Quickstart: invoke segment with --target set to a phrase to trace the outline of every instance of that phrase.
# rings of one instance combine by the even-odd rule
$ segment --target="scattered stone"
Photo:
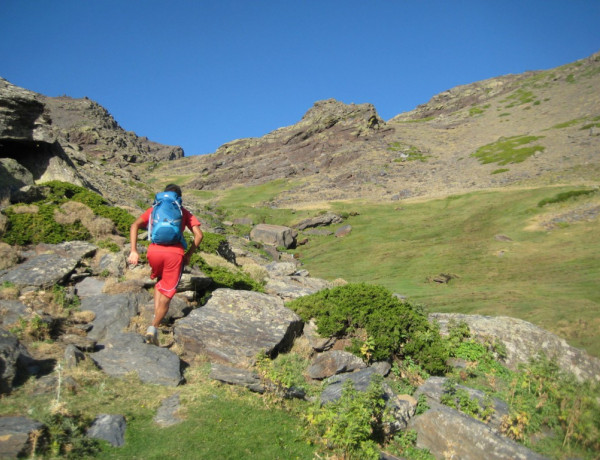
[[[342,223],[343,221],[342,217],[336,214],[332,213],[327,213],[322,215],[304,220],[297,224],[296,227],[299,230],[304,230],[310,228],[322,226],[326,226],[334,224]]]
[[[175,394],[163,400],[153,420],[158,425],[162,427],[169,427],[180,423],[184,420],[177,414],[180,408],[180,398],[179,394]]]
[[[82,299],[86,297],[96,296],[103,294],[103,290],[106,283],[106,281],[95,277],[87,277],[75,285],[75,292],[78,297]]]
[[[251,240],[261,242],[261,243],[278,247],[284,247],[287,249],[295,247],[296,243],[297,231],[294,230],[288,227],[268,224],[257,224],[252,230],[250,234]]]
[[[366,364],[358,357],[349,352],[338,350],[333,350],[318,354],[311,364],[307,369],[307,373],[310,378],[320,380],[340,373],[351,372],[355,370],[365,368]]]
[[[448,392],[444,389],[448,379],[444,377],[430,377],[416,391],[414,395],[416,399],[422,394],[426,396],[428,404],[432,402],[441,403],[441,398]],[[500,434],[503,417],[509,415],[509,407],[505,402],[496,398],[492,398],[491,402],[493,406],[493,412],[490,419],[486,424]],[[460,385],[457,385],[457,390],[463,390],[467,392],[470,399],[476,399],[481,407],[483,407],[486,397],[484,392]]]
[[[77,367],[79,363],[85,359],[85,355],[78,348],[71,344],[70,344],[65,347],[64,357],[65,365],[66,369],[69,369]]]
[[[82,351],[93,351],[96,345],[96,341],[86,336],[75,334],[66,334],[61,336],[60,335],[60,340],[68,346],[73,346]]]
[[[48,288],[65,281],[75,269],[82,258],[93,254],[97,249],[97,247],[89,243],[78,241],[67,242],[56,245],[39,245],[38,248],[42,253],[10,269],[0,277],[0,284],[7,282],[21,287]]]
[[[83,298],[80,306],[81,310],[90,310],[95,314],[95,318],[92,323],[93,327],[87,336],[94,340],[99,341],[120,333],[129,325],[131,318],[137,314],[139,310],[139,304],[148,300],[150,296],[146,293],[141,294],[126,294],[100,295]]]
[[[126,420],[123,415],[102,414],[97,416],[86,433],[88,437],[106,441],[114,447],[122,447],[125,443]]]
[[[268,278],[265,287],[265,292],[279,297],[286,301],[295,299],[299,297],[306,296],[331,287],[331,283],[325,280],[310,277],[300,276],[288,276],[290,277]]]
[[[6,393],[10,393],[14,384],[21,372],[25,372],[32,359],[27,350],[19,341],[16,336],[0,328],[0,394]]]
[[[18,323],[20,318],[24,318],[30,316],[33,312],[30,308],[20,301],[14,300],[4,300],[0,299],[0,325],[8,328]]]
[[[335,232],[335,237],[337,238],[341,238],[346,236],[350,234],[352,230],[352,226],[350,225],[345,225],[341,227]]]

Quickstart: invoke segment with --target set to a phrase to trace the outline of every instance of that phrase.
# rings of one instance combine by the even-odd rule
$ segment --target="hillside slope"
[[[371,104],[348,105],[332,100],[317,102],[297,124],[277,129],[261,138],[239,139],[223,145],[213,154],[179,159],[168,164],[168,171],[159,167],[155,172],[156,177],[179,176],[188,188],[208,191],[260,184],[276,179],[288,180],[292,185],[271,204],[283,207],[318,201],[360,198],[379,200],[393,200],[414,197],[430,197],[498,187],[544,185],[558,183],[588,184],[597,182],[600,175],[600,52],[588,58],[551,70],[504,76],[453,88],[434,97],[427,103],[384,122]],[[479,148],[507,139],[524,144],[511,148],[498,144],[500,158],[488,164],[473,156]],[[510,156],[522,153],[521,147],[534,147],[532,155],[521,158]]]

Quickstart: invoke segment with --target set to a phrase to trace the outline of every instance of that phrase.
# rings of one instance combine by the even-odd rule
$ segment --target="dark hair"
[[[166,186],[164,190],[166,192],[171,191],[177,193],[179,197],[182,197],[182,193],[181,189],[178,185],[174,184],[170,184]]]

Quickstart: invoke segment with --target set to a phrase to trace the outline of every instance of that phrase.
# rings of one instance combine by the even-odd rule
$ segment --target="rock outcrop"
[[[97,191],[111,202],[127,205],[134,205],[135,201],[144,199],[142,194],[124,183],[139,180],[133,167],[137,163],[167,161],[183,157],[183,150],[179,147],[161,145],[122,129],[106,109],[90,99],[75,99],[68,97],[49,97],[15,86],[0,77],[0,200],[17,200],[22,196],[24,187],[53,180],[65,181]]]

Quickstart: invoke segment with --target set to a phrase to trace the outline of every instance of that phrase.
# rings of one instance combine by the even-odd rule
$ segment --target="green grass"
[[[208,365],[201,365],[186,375],[188,382],[184,386],[170,388],[142,383],[132,375],[122,379],[109,378],[97,370],[75,370],[73,376],[80,386],[74,395],[63,388],[61,401],[64,412],[80,415],[90,420],[100,413],[125,415],[127,426],[124,446],[114,447],[101,441],[101,450],[91,458],[108,459],[241,459],[314,459],[314,448],[308,444],[303,436],[304,425],[296,410],[304,410],[307,403],[295,401],[289,404],[297,404],[297,409],[285,410],[280,406],[273,407],[266,404],[266,400],[244,389],[216,383],[207,379]],[[2,401],[0,415],[27,414],[35,419],[42,420],[47,418],[57,393],[44,394],[34,391],[35,383],[33,378]],[[162,400],[175,393],[179,394],[182,408],[179,415],[184,420],[179,424],[164,429],[154,423],[153,418]]]
[[[600,292],[596,286],[600,275],[600,246],[596,222],[581,222],[551,232],[526,230],[537,216],[553,211],[553,204],[539,209],[537,204],[544,199],[554,197],[566,188],[546,188],[526,191],[481,192],[418,203],[406,203],[397,211],[397,204],[383,205],[353,204],[352,208],[360,213],[346,221],[353,229],[351,234],[343,238],[328,236],[311,236],[309,243],[298,250],[301,260],[312,276],[328,279],[343,278],[350,282],[364,282],[380,284],[423,305],[430,311],[455,312],[511,316],[524,319],[566,338],[572,345],[584,348],[593,355],[600,356],[600,338],[597,333],[600,322]],[[447,284],[439,284],[428,280],[441,273],[447,273],[456,276]],[[508,235],[513,241],[500,241],[494,237],[499,234]],[[347,210],[348,204],[334,204],[337,211]]]
[[[496,163],[499,165],[506,165],[510,163],[519,163],[524,161],[537,152],[543,151],[545,147],[538,145],[527,146],[530,144],[544,137],[541,136],[515,136],[507,138],[501,138],[496,142],[480,147],[472,156],[478,158],[482,164]]]

